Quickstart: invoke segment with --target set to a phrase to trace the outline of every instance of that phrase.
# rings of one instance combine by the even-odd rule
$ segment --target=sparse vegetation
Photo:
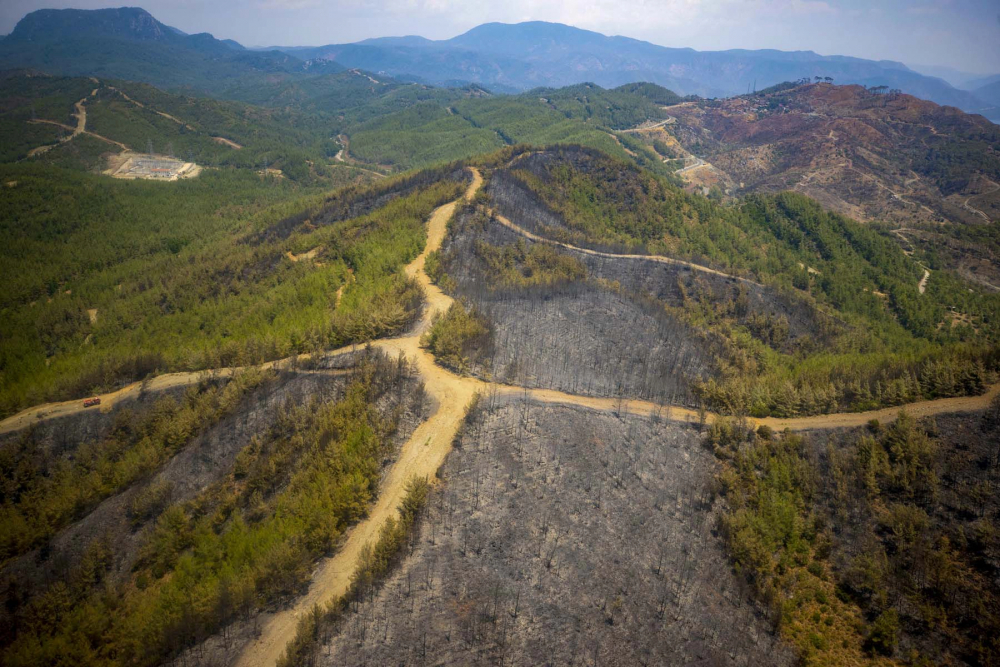
[[[3,660],[8,665],[49,665],[70,659],[80,665],[159,664],[239,618],[246,618],[283,596],[294,594],[308,579],[312,560],[330,550],[345,529],[363,516],[377,492],[381,465],[392,453],[393,437],[409,401],[410,374],[407,365],[375,355],[361,360],[338,400],[317,400],[291,407],[266,431],[246,444],[234,468],[189,501],[173,504],[149,517],[140,553],[122,581],[115,573],[110,547],[97,539],[66,581],[53,582],[46,590],[30,592],[6,612]],[[178,429],[184,424],[158,408],[153,413],[157,422]],[[125,459],[139,456],[148,445],[146,437],[135,446],[125,446]],[[214,408],[214,401],[192,399],[190,405]],[[176,432],[178,438],[190,437],[189,432]],[[127,424],[127,412],[119,416]],[[159,493],[153,486],[146,493]]]
[[[984,484],[957,480],[971,474],[970,460],[949,446],[963,437],[951,430],[948,451],[943,451],[934,424],[921,424],[904,413],[891,424],[871,423],[867,429],[842,438],[830,437],[826,451],[817,459],[823,438],[750,431],[742,421],[722,421],[712,426],[706,440],[723,464],[718,483],[728,506],[721,523],[734,564],[781,618],[781,632],[796,645],[808,664],[880,664],[884,658],[902,658],[906,664],[938,664],[958,660],[971,664],[990,664],[997,659],[997,591],[987,582],[994,568],[983,559],[984,549],[995,549],[996,536],[990,527],[996,503],[981,496]],[[982,432],[964,443],[982,463],[995,456],[995,446],[986,444],[996,433],[986,414],[972,427]],[[991,462],[984,477],[991,480],[997,472]]]

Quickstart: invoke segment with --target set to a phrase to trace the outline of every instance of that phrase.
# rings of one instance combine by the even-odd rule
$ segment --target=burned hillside
[[[29,430],[4,436],[0,451],[3,478],[4,560],[0,574],[0,595],[4,600],[1,644],[16,657],[31,637],[49,636],[82,623],[113,623],[114,618],[78,618],[58,600],[65,600],[84,614],[93,614],[100,604],[128,604],[117,598],[138,586],[148,594],[178,584],[177,573],[186,566],[183,552],[201,543],[205,549],[216,534],[265,530],[274,505],[290,507],[291,493],[322,460],[313,449],[337,441],[350,423],[342,406],[362,400],[372,430],[364,438],[385,438],[363,464],[374,488],[400,445],[428,414],[421,383],[406,361],[390,359],[378,351],[361,351],[278,371],[248,370],[228,378],[205,378],[189,387],[146,394],[119,404],[106,414],[94,411],[46,422]],[[252,619],[267,601],[296,594],[308,579],[312,561],[332,547],[335,536],[360,515],[360,508],[334,505],[324,512],[323,525],[304,526],[288,548],[271,553],[282,561],[256,575],[254,596],[203,609],[198,624],[182,614],[170,634],[149,650],[165,655],[203,639],[238,618]],[[16,518],[45,511],[45,520],[31,519],[31,533]],[[345,486],[341,503],[363,502],[370,489],[357,498]],[[124,617],[102,631],[113,637],[123,632]]]
[[[493,172],[487,191],[491,207],[500,215],[505,216],[521,227],[543,238],[558,240],[567,235],[574,240],[570,245],[611,254],[629,254],[627,258],[605,256],[582,252],[570,252],[573,256],[586,264],[590,275],[618,284],[628,291],[652,297],[674,307],[682,306],[686,299],[693,298],[724,302],[743,298],[750,313],[774,318],[785,317],[789,322],[791,338],[820,335],[822,329],[831,325],[830,320],[799,296],[761,285],[750,276],[725,274],[698,270],[682,263],[668,264],[636,256],[651,254],[644,245],[605,244],[594,240],[568,224],[564,215],[554,211],[514,170],[506,169]],[[549,180],[554,169],[580,169],[584,174],[595,168],[604,168],[589,151],[563,149],[557,152],[532,154],[516,162],[514,166],[544,181]],[[709,259],[694,257],[699,267],[716,268]],[[625,208],[642,207],[638,200],[622,202]],[[615,210],[605,214],[613,219]]]
[[[831,564],[842,588],[860,605],[869,621],[890,617],[895,618],[899,653],[921,655],[935,663],[994,664],[1000,657],[1000,601],[995,584],[1000,576],[1000,539],[995,528],[1000,518],[1000,504],[994,491],[1000,481],[1000,400],[987,411],[965,415],[952,414],[922,421],[905,416],[891,423],[873,423],[863,430],[831,435],[824,450],[822,437],[816,439],[820,479],[817,512],[831,528]],[[869,470],[860,472],[867,461]]]
[[[669,110],[678,120],[668,129],[684,148],[705,159],[737,184],[731,194],[770,193],[792,190],[807,194],[828,208],[861,221],[895,228],[909,235],[913,230],[922,238],[921,249],[939,265],[958,270],[968,279],[986,286],[1000,285],[996,267],[997,248],[981,228],[1000,219],[1000,161],[997,126],[980,116],[878,87],[816,83],[801,85],[780,85],[753,95],[678,105]],[[937,252],[940,246],[963,245],[961,252]],[[969,244],[971,237],[981,241]]]
[[[432,278],[474,310],[487,332],[467,342],[455,367],[503,383],[601,396],[623,396],[697,407],[698,399],[691,389],[718,373],[717,358],[726,354],[727,336],[716,324],[727,319],[747,329],[764,344],[784,353],[799,353],[830,341],[839,325],[802,296],[686,261],[647,255],[644,248],[587,241],[586,234],[552,209],[522,178],[507,168],[491,171],[485,197],[457,211],[444,244],[429,266]],[[584,149],[521,154],[511,165],[545,174],[553,170],[604,168],[600,159]]]
[[[703,448],[696,430],[657,420],[520,401],[492,403],[484,397],[441,472],[442,486],[434,492],[406,560],[381,589],[364,592],[317,655],[317,664],[604,664],[791,665],[793,658],[775,639],[768,621],[732,573],[714,529],[711,453]]]
[[[441,266],[456,294],[474,306],[490,324],[490,339],[485,349],[470,351],[474,371],[504,383],[556,389],[589,395],[630,397],[690,403],[689,379],[707,375],[710,344],[689,326],[668,313],[652,299],[628,291],[589,272],[591,268],[562,251],[543,259],[550,273],[563,255],[573,260],[572,279],[546,277],[546,266],[538,266],[527,280],[504,284],[489,263],[491,253],[521,246],[525,254],[540,246],[517,236],[494,221],[467,211],[453,221],[453,233],[442,249]]]

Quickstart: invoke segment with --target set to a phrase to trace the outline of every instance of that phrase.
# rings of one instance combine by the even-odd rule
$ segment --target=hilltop
[[[4,295],[4,350],[7,411],[50,399],[2,422],[0,458],[4,480],[0,537],[0,646],[5,664],[43,666],[70,655],[81,665],[188,663],[250,665],[433,661],[468,665],[477,655],[521,665],[582,655],[671,664],[879,664],[884,653],[972,664],[995,660],[992,577],[997,536],[978,515],[997,516],[979,481],[992,471],[1000,300],[946,274],[918,292],[919,268],[885,233],[822,209],[802,194],[758,195],[731,207],[682,190],[670,179],[590,147],[509,147],[471,160],[296,199],[285,184],[222,171],[188,182],[183,200],[157,184],[96,183],[97,176],[21,165],[4,166],[4,201],[18,206],[3,259],[22,267]],[[85,408],[79,398],[101,392],[101,407]],[[920,575],[940,562],[941,578]],[[952,306],[966,319],[950,326]]]
[[[967,277],[985,284],[1000,285],[995,245],[972,242],[974,236],[1000,220],[1000,128],[981,117],[893,91],[816,83],[783,85],[756,94],[723,100],[689,102],[667,109],[677,122],[666,128],[683,146],[711,164],[734,195],[792,190],[811,196],[828,208],[862,221],[882,224],[905,236],[904,249],[918,238],[938,247],[933,265],[957,267]]]

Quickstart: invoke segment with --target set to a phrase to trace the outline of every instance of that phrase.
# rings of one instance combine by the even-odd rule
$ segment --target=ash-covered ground
[[[481,404],[440,473],[443,482],[433,494],[407,558],[385,585],[351,608],[322,650],[322,665],[504,664],[508,665],[791,665],[792,655],[776,641],[770,622],[752,602],[726,560],[721,540],[713,533],[712,459],[696,429],[658,420],[510,400],[492,407]]]

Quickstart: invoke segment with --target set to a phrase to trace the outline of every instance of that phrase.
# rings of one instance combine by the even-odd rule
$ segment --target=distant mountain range
[[[817,76],[834,78],[835,82],[888,86],[925,99],[1000,118],[1000,111],[991,103],[936,77],[921,74],[898,62],[869,60],[843,56],[822,56],[810,51],[745,50],[699,51],[687,48],[669,48],[622,36],[609,36],[556,23],[528,22],[516,24],[488,23],[451,39],[434,41],[415,36],[372,39],[356,43],[315,47],[273,47],[306,60],[333,60],[345,66],[384,72],[396,76],[420,77],[427,82],[467,81],[502,91],[520,91],[539,86],[564,86],[588,80],[608,88],[640,80],[660,84],[682,94],[694,94],[705,97],[724,97],[763,88],[779,82]]]
[[[0,40],[0,69],[32,68],[59,75],[130,79],[167,87],[185,87],[209,89],[224,81],[269,73],[300,73],[322,71],[337,71],[344,68],[331,61],[318,61],[312,67],[298,58],[279,51],[249,50],[233,40],[220,40],[207,33],[190,35],[162,23],[140,7],[96,10],[39,10],[26,15],[9,35]]]
[[[976,81],[984,78],[983,74],[972,73],[945,66],[929,65],[918,65],[910,64],[908,67],[916,72],[927,76],[936,77],[944,80],[951,85],[956,88],[970,91],[976,87]]]
[[[987,103],[995,106],[1000,107],[1000,74],[995,76],[979,79],[971,82],[973,95]]]
[[[436,41],[417,36],[376,38],[356,43],[313,47],[276,47],[250,50],[231,40],[219,40],[206,33],[189,35],[165,25],[140,8],[96,10],[40,10],[27,15],[0,44],[0,68],[32,67],[55,74],[86,75],[133,79],[161,85],[213,89],[221,81],[272,74],[312,74],[356,68],[436,85],[479,84],[497,92],[518,92],[538,87],[559,87],[588,81],[609,88],[637,81],[650,81],[680,93],[711,97],[725,97],[804,77],[832,77],[835,82],[888,86],[922,98],[1000,120],[997,81],[980,80],[974,92],[958,89],[940,78],[920,74],[901,63],[840,56],[822,56],[810,51],[744,50],[710,51],[665,47],[626,37],[613,37],[556,23],[484,24],[454,38]]]

